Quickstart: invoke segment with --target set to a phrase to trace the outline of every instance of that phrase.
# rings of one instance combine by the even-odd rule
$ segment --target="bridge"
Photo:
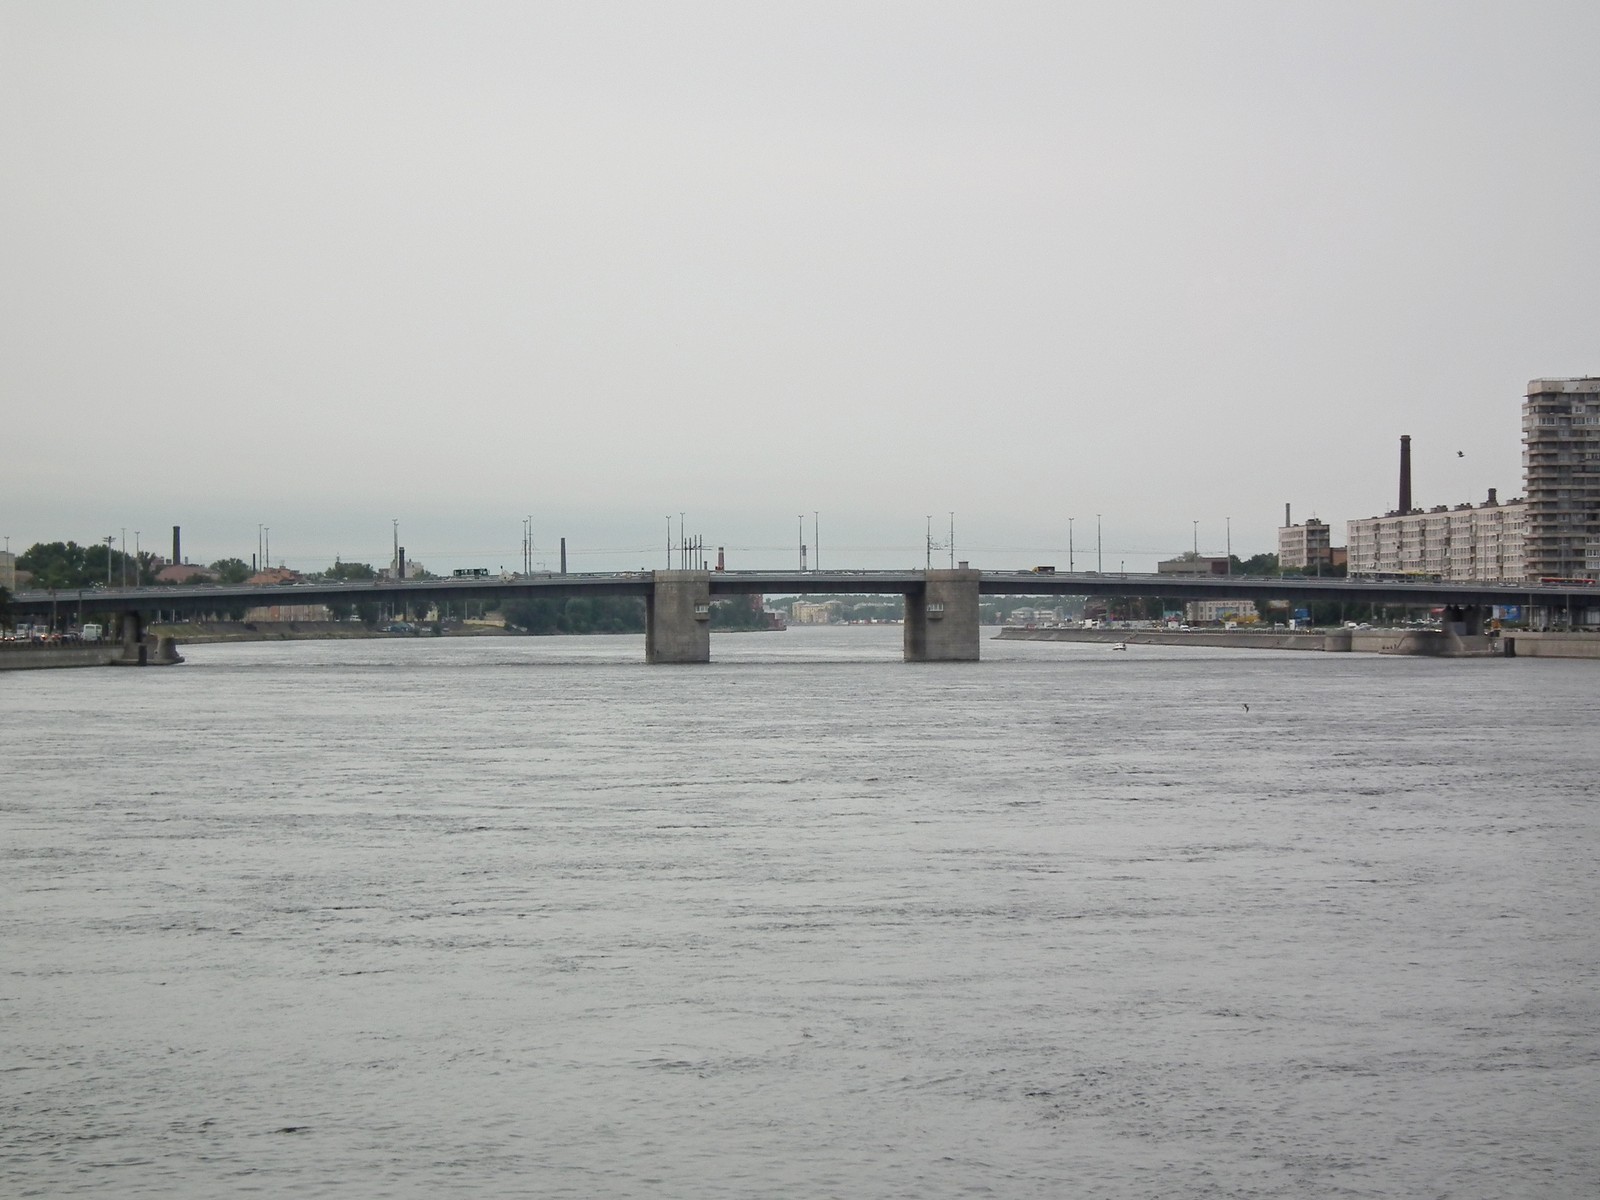
[[[948,570],[822,571],[736,571],[670,570],[582,574],[544,574],[415,581],[307,582],[272,585],[204,585],[21,592],[10,604],[16,616],[54,619],[60,611],[103,614],[119,620],[124,662],[146,662],[142,628],[158,613],[203,614],[237,606],[344,604],[378,601],[396,606],[470,602],[492,605],[515,599],[621,596],[640,597],[646,604],[646,660],[652,663],[710,662],[710,606],[713,595],[897,594],[905,598],[904,657],[909,662],[974,661],[979,658],[979,602],[981,595],[1151,597],[1173,602],[1213,599],[1257,599],[1445,608],[1447,628],[1462,636],[1480,633],[1486,609],[1497,604],[1570,611],[1600,607],[1600,587],[1560,584],[1415,582],[1303,577],[1124,574],[974,570],[963,566]]]

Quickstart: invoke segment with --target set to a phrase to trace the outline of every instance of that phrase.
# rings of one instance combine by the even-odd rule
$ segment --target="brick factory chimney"
[[[1402,514],[1412,511],[1412,488],[1410,435],[1401,435],[1400,443],[1399,509]]]
[[[180,527],[175,524],[172,528],[172,564],[177,565],[182,563],[180,548]]]

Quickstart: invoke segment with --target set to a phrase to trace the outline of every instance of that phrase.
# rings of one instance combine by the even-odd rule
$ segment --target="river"
[[[186,647],[178,668],[13,672],[0,677],[5,774],[0,800],[0,1193],[7,1196],[740,1197],[1590,1197],[1600,1193],[1600,914],[1595,663],[1466,660],[984,641],[982,664],[901,664],[897,629],[805,629],[714,637],[710,666],[646,667],[640,637],[275,643]]]

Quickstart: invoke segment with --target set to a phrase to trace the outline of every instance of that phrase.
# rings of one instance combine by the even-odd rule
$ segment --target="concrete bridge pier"
[[[1454,634],[1458,637],[1479,636],[1484,633],[1485,607],[1477,605],[1447,605],[1444,611],[1442,625],[1445,632]]]
[[[669,570],[653,572],[653,587],[646,599],[646,658],[648,663],[704,663],[710,661],[710,573],[706,571]]]
[[[122,614],[119,619],[121,650],[114,662],[118,665],[129,665],[142,666],[147,664],[147,649],[143,640],[143,621],[140,614],[131,612]]]
[[[979,584],[981,572],[962,569],[926,571],[923,591],[906,595],[904,629],[904,659],[908,662],[974,661],[979,660]]]

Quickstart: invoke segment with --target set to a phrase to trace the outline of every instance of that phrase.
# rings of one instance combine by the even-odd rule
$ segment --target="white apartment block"
[[[1439,506],[1427,511],[1413,511],[1347,522],[1348,573],[1353,576],[1388,575],[1425,575],[1460,581],[1517,581],[1526,578],[1524,563],[1527,503],[1519,498],[1501,504],[1492,489],[1484,505]]]
[[[1302,525],[1287,525],[1278,529],[1278,556],[1280,568],[1284,570],[1307,570],[1332,564],[1331,527],[1313,516]]]

